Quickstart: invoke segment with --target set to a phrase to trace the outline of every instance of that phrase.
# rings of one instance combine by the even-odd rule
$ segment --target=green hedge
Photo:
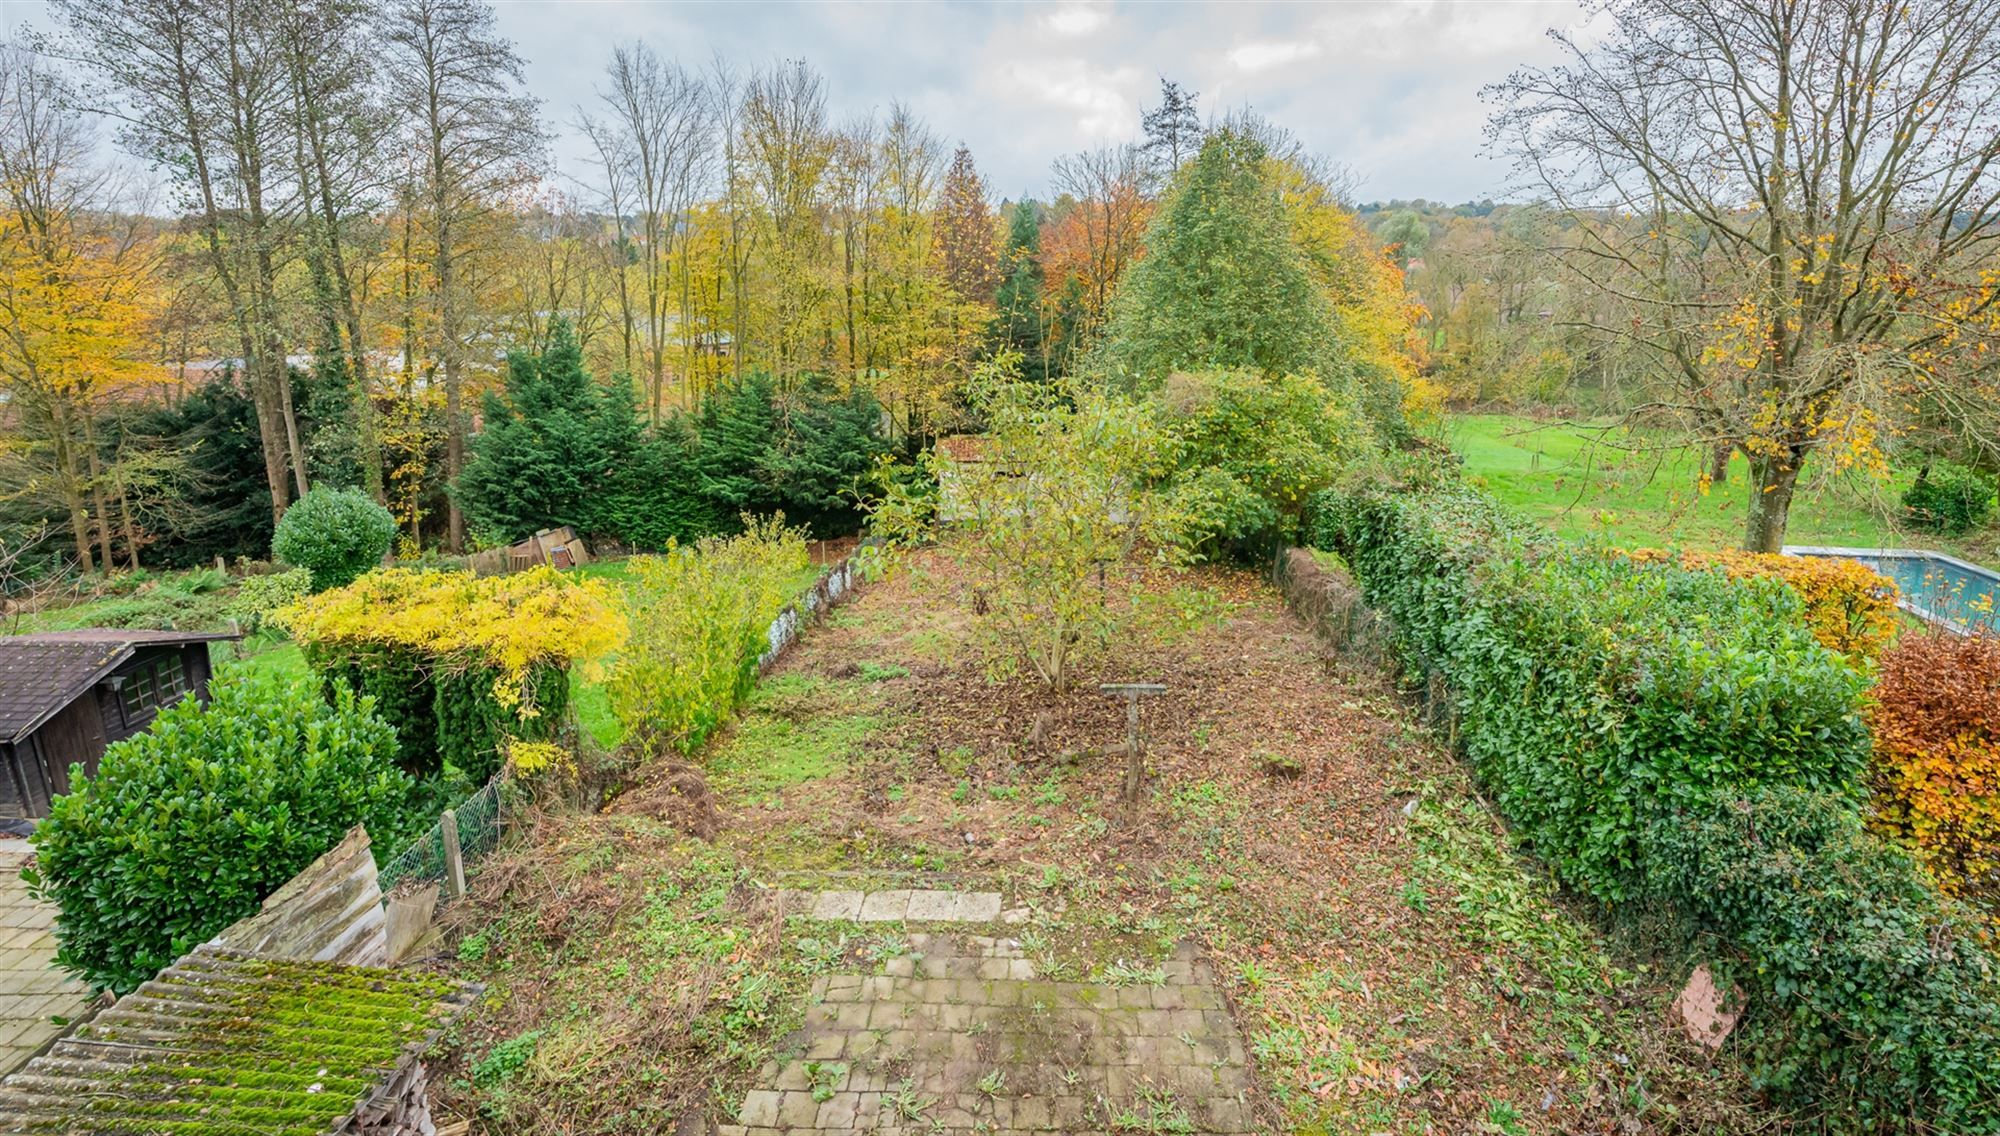
[[[2000,1100],[2000,974],[1971,921],[1936,894],[1905,859],[1861,831],[1859,803],[1869,741],[1859,710],[1867,679],[1812,638],[1795,595],[1775,580],[1729,581],[1722,573],[1640,564],[1561,543],[1512,519],[1483,495],[1456,485],[1431,492],[1324,494],[1315,502],[1315,541],[1347,558],[1369,603],[1390,618],[1406,661],[1447,684],[1466,752],[1516,831],[1573,886],[1608,903],[1633,900],[1669,904],[1741,956],[1737,977],[1753,999],[1742,1045],[1762,1086],[1835,1128],[2000,1132],[2000,1114],[1975,1102]]]
[[[57,905],[57,962],[98,986],[128,992],[186,951],[258,909],[263,899],[335,844],[352,824],[365,822],[372,835],[393,837],[402,827],[413,785],[391,762],[394,734],[371,702],[343,689],[328,703],[305,683],[278,676],[225,670],[212,682],[210,705],[189,697],[161,712],[147,731],[109,746],[94,777],[73,768],[74,792],[58,798],[34,835],[37,864],[27,875],[37,895]]]
[[[1724,974],[1754,994],[1751,1008],[1733,1041],[1758,1082],[1820,1115],[1837,1131],[2000,1132],[2000,972],[1974,924],[1937,892],[1906,853],[1867,833],[1850,797],[1768,788],[1712,811],[1656,827],[1648,853],[1652,887],[1705,929],[1732,946],[1741,959]]]
[[[529,718],[499,704],[492,693],[497,671],[488,667],[447,668],[408,652],[384,645],[334,646],[320,645],[303,647],[308,665],[319,675],[331,700],[343,686],[374,698],[384,718],[396,725],[396,764],[416,778],[436,776],[449,762],[473,785],[481,784],[497,772],[503,759],[502,748],[509,737],[533,741],[548,741],[565,717],[571,693],[568,671],[551,665],[533,668],[525,688],[538,713]]]

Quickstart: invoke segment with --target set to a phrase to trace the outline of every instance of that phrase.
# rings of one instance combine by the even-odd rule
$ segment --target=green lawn
[[[1689,448],[1663,448],[1664,436],[1621,431],[1600,431],[1511,415],[1455,415],[1447,425],[1447,441],[1465,460],[1466,473],[1502,501],[1570,537],[1602,537],[1619,546],[1731,547],[1740,542],[1748,490],[1747,462],[1740,454],[1732,460],[1730,480],[1702,496],[1696,485],[1706,459]],[[1854,546],[1939,548],[1978,562],[2000,563],[2000,535],[1991,528],[1958,541],[1899,528],[1900,496],[1914,473],[1897,469],[1886,483],[1856,473],[1818,478],[1812,469],[1794,504],[1786,543]]]

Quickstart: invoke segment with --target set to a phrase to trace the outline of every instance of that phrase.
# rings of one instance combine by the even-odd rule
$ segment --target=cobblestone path
[[[773,1136],[833,1131],[932,1136],[1020,1133],[1234,1133],[1251,1131],[1250,1074],[1242,1041],[1207,965],[1188,944],[1156,970],[1140,971],[1130,983],[1053,981],[1040,976],[1009,931],[997,893],[911,892],[831,892],[791,897],[787,906],[825,919],[905,921],[908,952],[885,960],[877,972],[834,975],[817,980],[804,1027],[788,1044],[788,1059],[767,1064],[758,1087],[747,1095],[737,1126],[722,1127],[721,1136]]]

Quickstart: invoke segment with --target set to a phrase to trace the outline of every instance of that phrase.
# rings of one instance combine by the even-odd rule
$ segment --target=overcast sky
[[[582,0],[499,0],[499,24],[529,61],[530,85],[563,137],[557,149],[559,168],[583,177],[582,150],[571,127],[578,105],[589,103],[611,45],[644,38],[661,54],[703,66],[716,52],[744,68],[803,58],[827,75],[832,109],[841,120],[904,99],[946,138],[968,144],[996,196],[1044,195],[1050,159],[1062,153],[1137,136],[1141,109],[1155,101],[1162,74],[1198,91],[1204,115],[1250,105],[1360,174],[1359,200],[1422,197],[1453,202],[1502,194],[1507,171],[1479,154],[1484,113],[1477,91],[1517,66],[1554,58],[1543,32],[1581,18],[1576,0],[1488,0],[1484,2],[1160,3],[933,4],[869,2],[681,4]],[[0,0],[0,24],[11,30],[47,23],[40,0]]]

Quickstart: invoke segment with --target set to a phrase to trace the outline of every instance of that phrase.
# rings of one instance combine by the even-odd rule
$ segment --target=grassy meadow
[[[1701,494],[1697,483],[1708,458],[1692,447],[1674,447],[1666,434],[1501,414],[1464,414],[1448,419],[1445,441],[1464,458],[1466,472],[1500,500],[1571,538],[1602,539],[1619,546],[1731,547],[1740,542],[1747,504],[1748,462],[1739,454],[1731,460],[1729,481]],[[2000,532],[1991,527],[1958,540],[1906,529],[1900,525],[1900,499],[1915,471],[1897,468],[1885,482],[1861,473],[1836,474],[1810,468],[1792,508],[1787,544],[1935,548],[1984,564],[2000,564]]]

